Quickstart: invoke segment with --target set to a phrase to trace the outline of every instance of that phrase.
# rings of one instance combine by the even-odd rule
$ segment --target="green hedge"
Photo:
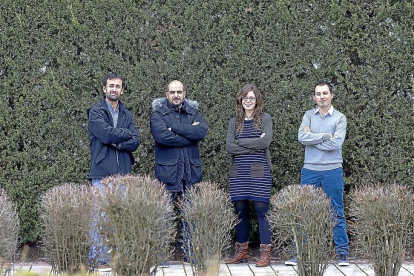
[[[201,110],[210,126],[208,134],[201,147],[205,179],[219,182],[224,187],[228,187],[227,170],[229,157],[225,150],[225,138],[228,120],[235,114],[235,93],[246,83],[255,83],[265,96],[265,110],[272,115],[274,122],[274,137],[271,148],[276,190],[299,181],[304,149],[297,141],[297,130],[304,112],[314,106],[311,97],[314,84],[320,78],[331,80],[336,88],[335,107],[348,116],[348,135],[343,148],[346,183],[352,186],[368,182],[397,182],[413,186],[414,95],[413,90],[414,55],[413,46],[414,5],[412,1],[300,0],[250,1],[239,0],[215,1],[196,1],[68,0],[2,0],[0,4],[0,90],[2,94],[0,125],[0,186],[5,187],[19,207],[22,241],[34,241],[39,235],[38,207],[39,195],[49,188],[65,182],[87,183],[89,164],[89,147],[86,110],[95,103],[102,94],[101,80],[107,71],[115,71],[125,76],[128,88],[122,100],[133,113],[140,132],[142,143],[135,155],[138,163],[133,169],[135,173],[154,174],[154,151],[149,126],[152,99],[165,96],[165,86],[172,79],[181,79],[187,86],[187,96],[200,102]]]

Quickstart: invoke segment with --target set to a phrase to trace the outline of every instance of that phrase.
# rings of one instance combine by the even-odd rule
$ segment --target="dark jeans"
[[[301,174],[301,184],[313,185],[316,187],[322,188],[326,194],[331,200],[331,206],[336,214],[337,223],[333,230],[335,248],[338,255],[341,254],[348,256],[349,248],[349,243],[346,231],[346,222],[344,212],[343,189],[344,191],[343,172],[342,168],[324,171],[316,171],[303,168]]]

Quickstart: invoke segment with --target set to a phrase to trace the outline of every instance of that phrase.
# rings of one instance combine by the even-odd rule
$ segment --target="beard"
[[[183,103],[183,99],[179,98],[174,98],[172,99],[171,99],[170,103],[175,106],[177,107],[181,105]]]
[[[112,101],[117,101],[120,97],[117,93],[115,94],[110,94],[110,93],[106,95],[107,98]]]

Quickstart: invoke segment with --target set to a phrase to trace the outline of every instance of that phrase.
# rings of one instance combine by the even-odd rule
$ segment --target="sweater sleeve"
[[[255,150],[244,147],[241,146],[237,144],[236,137],[236,119],[235,117],[230,120],[226,139],[226,149],[230,154],[235,155],[240,155],[255,152]]]
[[[298,139],[301,144],[306,145],[316,145],[321,143],[325,140],[329,139],[331,134],[327,133],[317,133],[307,132],[303,130],[303,127],[306,126],[310,127],[311,125],[311,116],[312,112],[315,112],[312,110],[308,110],[303,117],[301,124],[298,131]]]
[[[332,138],[321,143],[316,145],[317,148],[321,150],[327,151],[331,151],[341,149],[343,143],[345,139],[347,123],[346,118],[343,114],[337,124]]]
[[[259,150],[267,148],[270,144],[272,140],[272,133],[273,135],[272,126],[272,119],[270,115],[264,112],[263,116],[263,120],[262,131],[265,135],[264,137],[254,138],[243,138],[238,140],[238,145],[246,148]]]

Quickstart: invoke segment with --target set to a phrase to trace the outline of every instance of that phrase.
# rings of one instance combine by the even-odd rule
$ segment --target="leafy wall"
[[[1,0],[0,5],[0,90],[2,95],[0,125],[0,186],[5,187],[18,206],[21,222],[22,241],[34,241],[39,235],[38,211],[39,195],[49,188],[65,182],[86,183],[89,166],[89,147],[86,110],[96,102],[102,94],[101,80],[107,71],[114,71],[124,75],[127,81],[127,90],[121,101],[133,112],[143,142],[135,154],[138,163],[133,169],[135,173],[153,174],[154,166],[153,142],[149,127],[152,99],[165,96],[166,83],[178,78],[186,84],[187,97],[199,101],[201,110],[210,126],[208,134],[201,147],[205,179],[217,181],[224,187],[228,187],[227,170],[229,157],[225,150],[225,138],[228,120],[235,114],[235,93],[246,83],[255,83],[265,96],[265,111],[273,115],[274,133],[271,151],[274,168],[275,190],[299,181],[304,149],[297,141],[297,130],[304,112],[314,106],[311,96],[314,84],[320,78],[331,80],[335,86],[334,106],[348,117],[348,134],[343,148],[345,181],[350,187],[367,182],[401,183],[413,186],[414,95],[413,90],[414,55],[413,46],[414,5],[412,1],[356,0],[284,0],[262,1],[229,0],[225,1],[143,0],[96,0],[92,1],[72,0]]]

